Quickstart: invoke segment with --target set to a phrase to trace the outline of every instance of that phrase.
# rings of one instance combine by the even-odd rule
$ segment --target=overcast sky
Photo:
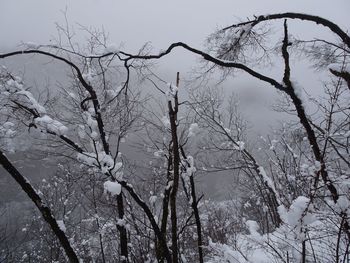
[[[55,22],[64,23],[63,11],[67,9],[68,22],[76,28],[77,35],[81,35],[78,24],[88,27],[104,28],[110,35],[110,42],[118,45],[122,43],[124,51],[135,52],[141,48],[146,42],[150,42],[154,48],[154,52],[165,48],[173,42],[181,41],[198,48],[202,48],[205,38],[216,29],[256,15],[290,11],[308,13],[321,16],[333,21],[345,29],[349,29],[350,0],[240,0],[178,0],[174,1],[164,0],[69,0],[0,0],[0,48],[12,49],[22,42],[34,42],[40,44],[46,44],[57,35]],[[175,58],[164,65],[163,70],[172,71],[174,67],[183,72],[186,64],[194,64],[187,52],[176,52]],[[297,23],[290,26],[291,33],[304,34],[311,39],[319,27],[310,23]],[[324,28],[322,32],[328,32]]]
[[[117,44],[123,43],[126,51],[135,52],[147,42],[151,42],[155,53],[160,49],[165,49],[170,43],[180,41],[185,42],[200,49],[206,37],[216,29],[256,15],[280,12],[299,12],[322,16],[335,22],[344,29],[350,29],[349,22],[350,0],[241,0],[178,0],[174,1],[164,0],[69,0],[0,0],[0,48],[12,49],[22,42],[48,43],[56,34],[55,22],[64,23],[63,11],[67,9],[68,22],[77,28],[79,24],[89,27],[103,28],[109,33],[111,42]],[[177,70],[184,72],[194,64],[193,56],[181,51],[176,51],[161,67],[162,72],[172,77]],[[247,101],[260,101],[263,96],[269,96],[271,89],[267,92],[259,88],[260,83],[245,76],[233,85],[246,93]],[[306,73],[305,67],[293,67],[293,78],[310,90],[310,87],[319,88],[319,85],[313,85],[320,76]],[[300,23],[289,27],[311,39],[316,31],[317,26],[309,23]],[[263,116],[267,116],[264,112],[255,108],[254,112],[260,112]],[[258,120],[265,122],[263,118],[254,113]],[[280,73],[278,69],[267,73],[270,74]],[[250,86],[259,87],[254,90],[249,90]]]
[[[117,43],[124,42],[127,48],[136,49],[149,40],[156,48],[162,48],[172,42],[177,41],[183,41],[198,46],[209,33],[219,26],[224,26],[253,15],[290,11],[308,13],[325,17],[334,21],[343,27],[348,27],[349,23],[350,0],[344,0],[255,0],[251,1],[247,0],[178,0],[174,1],[164,0],[70,0],[0,0],[0,31],[1,45],[11,47],[22,41],[29,41],[45,43],[55,34],[55,27],[54,22],[63,22],[62,10],[68,9],[68,17],[71,24],[79,23],[86,26],[103,27],[110,33],[111,41]]]
[[[104,28],[110,35],[110,42],[117,44],[124,43],[124,50],[134,52],[147,42],[151,42],[155,51],[166,48],[170,43],[180,41],[185,42],[200,49],[206,37],[216,29],[256,15],[280,12],[299,12],[322,16],[335,22],[344,29],[350,29],[349,21],[350,0],[215,0],[118,0],[0,0],[0,50],[16,49],[16,46],[22,42],[33,42],[45,44],[56,35],[55,22],[64,23],[64,17],[62,12],[66,9],[70,24],[78,28],[77,23],[89,27]],[[240,90],[238,94],[246,106],[244,113],[250,117],[250,121],[256,125],[257,132],[261,132],[262,127],[270,125],[279,117],[273,114],[264,106],[259,107],[263,97],[268,98],[272,93],[272,88],[261,87],[261,82],[255,81],[245,75],[234,82],[227,82],[228,90]],[[172,78],[178,70],[182,71],[185,64],[187,68],[195,61],[187,53],[176,51],[175,55],[171,55],[170,63],[162,63],[162,70]],[[293,79],[298,79],[298,83],[309,90],[321,87],[315,84],[319,76],[305,71],[305,67],[293,67]],[[47,71],[46,76],[55,77],[60,73],[52,74],[56,67],[45,64],[44,69],[31,66],[32,61],[17,60],[13,65],[17,70],[23,67],[35,78],[43,76],[43,71]],[[312,38],[317,26],[313,25],[310,27],[303,23],[294,25],[297,33],[308,35]],[[274,74],[281,69],[276,68],[268,74]]]

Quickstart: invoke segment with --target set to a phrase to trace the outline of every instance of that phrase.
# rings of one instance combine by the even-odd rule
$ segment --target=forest
[[[57,26],[57,36],[49,43],[24,42],[10,50],[0,50],[0,182],[2,199],[14,201],[17,195],[24,202],[1,201],[0,206],[0,262],[145,262],[198,263],[337,262],[350,262],[350,37],[348,30],[323,17],[293,12],[252,16],[218,29],[207,36],[204,47],[199,49],[185,42],[175,42],[158,50],[147,42],[136,52],[110,42],[107,33],[102,29],[80,27],[85,40],[77,39],[68,20]],[[251,123],[247,117],[244,104],[233,83],[228,90],[222,87],[243,75],[253,80],[263,93],[272,94],[271,116],[279,116],[271,129],[264,130]],[[34,61],[43,67],[61,69],[65,80],[50,83],[28,81],[27,74],[5,64],[12,60],[19,64]],[[195,57],[191,78],[183,78],[184,72],[172,72],[171,79],[160,70],[162,61],[175,54]],[[323,73],[314,88],[304,84],[310,73],[296,79],[295,63],[304,59],[313,66],[311,72]],[[307,39],[291,33],[295,22],[326,32],[330,38],[319,38],[309,31]],[[214,181],[224,177],[225,181],[215,188]]]

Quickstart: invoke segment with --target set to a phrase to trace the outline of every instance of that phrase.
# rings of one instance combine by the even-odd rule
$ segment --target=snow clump
[[[170,83],[167,83],[168,89],[165,94],[166,94],[166,95],[168,99],[169,100],[170,100],[176,96],[178,92],[178,87]]]
[[[34,122],[39,126],[45,129],[49,132],[55,133],[56,134],[60,136],[60,135],[64,135],[67,133],[68,129],[67,127],[60,122],[56,120],[54,120],[50,117],[47,115],[45,115],[42,117],[35,118]]]
[[[107,181],[104,183],[104,187],[105,193],[107,192],[111,194],[112,196],[119,195],[121,192],[121,185],[117,182]]]

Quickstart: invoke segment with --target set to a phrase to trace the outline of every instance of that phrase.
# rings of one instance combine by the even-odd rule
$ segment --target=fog
[[[315,0],[301,1],[277,1],[273,0],[235,1],[230,0],[174,1],[157,0],[153,1],[136,0],[131,1],[95,0],[53,1],[37,0],[33,1],[19,0],[10,1],[0,0],[0,53],[22,49],[23,43],[32,42],[39,44],[49,44],[59,40],[58,26],[64,27],[71,32],[75,42],[85,48],[88,34],[95,29],[103,30],[108,37],[108,42],[119,46],[120,50],[130,53],[136,53],[147,43],[151,54],[157,54],[176,42],[183,42],[197,49],[206,50],[206,39],[216,30],[232,24],[266,14],[289,12],[307,13],[329,19],[345,30],[349,27],[350,2],[346,0],[332,1]],[[281,94],[272,87],[242,72],[238,71],[233,76],[229,76],[222,82],[221,75],[217,73],[211,75],[207,83],[201,87],[215,87],[223,90],[222,94],[226,99],[233,93],[237,96],[243,116],[249,123],[247,148],[257,152],[257,159],[261,158],[258,148],[260,135],[270,134],[283,123],[298,120],[295,115],[273,111],[272,107],[281,99]],[[26,84],[34,88],[34,96],[39,97],[48,92],[54,95],[58,90],[58,84],[65,86],[68,82],[67,77],[71,69],[64,64],[41,56],[24,55],[13,58],[0,59],[0,64],[23,77]],[[179,48],[157,62],[153,69],[162,80],[171,83],[175,82],[176,72],[180,72],[179,96],[183,101],[188,98],[188,90],[201,85],[191,81],[202,64],[199,57],[183,49]],[[329,80],[328,69],[320,69],[316,70],[309,58],[292,53],[291,64],[291,80],[309,96],[316,99],[324,95],[322,85]],[[31,143],[24,140],[18,152],[13,155],[9,153],[20,171],[29,177],[34,186],[38,186],[43,178],[49,178],[54,175],[59,158],[52,157],[52,161],[48,163],[45,154],[34,159],[26,153]],[[198,191],[205,194],[205,199],[223,200],[235,198],[236,182],[232,177],[233,172],[225,171],[217,173],[209,173],[198,177]],[[1,218],[0,222],[11,222],[12,218],[29,207],[27,196],[0,166],[0,207],[7,207],[10,218]],[[335,36],[324,28],[308,22],[290,21],[288,25],[290,34],[296,37],[308,40],[319,38],[331,41],[337,40]],[[275,54],[269,63],[253,65],[257,71],[282,82],[284,66],[279,46],[274,47]],[[146,157],[147,153],[134,146],[141,140],[132,133],[121,147],[122,153],[130,163],[143,161],[147,162],[155,156]],[[164,96],[155,89],[149,81],[138,82],[135,73],[130,82],[141,92],[142,96],[150,96],[160,101]],[[283,35],[282,19],[270,24],[274,42],[281,42]],[[317,118],[316,108],[310,103],[304,106],[310,116]],[[142,165],[135,169],[142,175]],[[198,167],[199,174],[206,170]]]
[[[137,52],[146,42],[152,45],[154,54],[164,49],[173,42],[181,41],[198,48],[202,49],[207,36],[218,28],[258,15],[280,12],[298,12],[318,15],[331,20],[343,27],[348,26],[348,12],[350,8],[350,1],[342,0],[336,2],[311,0],[307,1],[220,1],[220,3],[208,0],[202,1],[175,1],[171,2],[157,1],[55,1],[51,2],[42,0],[34,1],[6,1],[1,1],[0,34],[1,41],[0,46],[5,50],[12,50],[22,43],[30,41],[40,44],[50,43],[50,39],[58,39],[56,23],[65,26],[66,18],[76,39],[84,45],[85,38],[84,29],[101,28],[108,34],[110,43],[121,45],[122,49],[129,52]],[[197,57],[182,50],[177,50],[159,63],[158,72],[169,81],[173,81],[176,72],[180,71],[183,78],[187,78],[190,71],[198,62]],[[269,87],[256,89],[257,83],[242,73],[233,84],[225,84],[230,94],[232,87],[250,102],[254,101],[258,102],[265,98],[270,98],[273,93]],[[64,74],[57,73],[57,67],[48,67],[46,60],[41,70],[32,70],[33,61],[18,59],[15,68],[28,73],[26,77],[33,81],[40,82],[49,80],[53,83],[57,81],[64,81]],[[312,94],[317,94],[317,89],[315,84],[322,78],[322,72],[316,72],[303,60],[301,64],[298,60],[293,63],[292,73],[294,78]],[[311,29],[314,37],[320,36],[332,39],[332,35],[324,29],[319,29],[310,23],[291,22],[290,32],[297,32],[298,37],[307,37]],[[265,71],[273,77],[281,78],[283,72],[277,71],[278,67],[267,67]],[[265,113],[252,121],[261,120]],[[254,111],[247,114],[255,117]],[[15,63],[7,60],[2,63]],[[258,70],[264,72],[264,68]]]
[[[94,28],[103,29],[108,36],[109,42],[121,46],[122,50],[129,52],[137,52],[146,42],[152,46],[152,53],[156,53],[168,47],[173,42],[181,41],[197,48],[203,49],[206,38],[217,29],[256,15],[280,12],[298,12],[318,15],[331,20],[343,27],[348,26],[348,12],[350,8],[350,1],[342,0],[336,2],[311,0],[307,1],[234,1],[226,0],[219,3],[210,0],[200,1],[139,1],[57,1],[51,2],[42,0],[34,1],[6,1],[1,1],[0,32],[1,41],[0,46],[3,50],[14,50],[25,42],[33,42],[39,44],[46,44],[58,39],[57,25],[66,26],[66,22],[74,36],[75,40],[83,46],[87,35],[83,30],[90,30]],[[242,111],[250,123],[254,134],[264,134],[280,122],[288,120],[290,116],[271,111],[271,107],[280,96],[271,87],[256,80],[244,74],[238,74],[220,85],[226,94],[236,93],[240,99]],[[55,90],[57,83],[65,83],[67,70],[64,65],[45,58],[29,56],[25,59],[17,58],[0,61],[5,65],[21,74],[30,85]],[[173,82],[177,71],[181,72],[182,85],[189,89],[191,83],[186,84],[186,80],[191,78],[192,69],[198,65],[198,57],[183,50],[177,50],[157,63],[157,74],[169,82]],[[296,58],[292,61],[292,78],[310,94],[316,97],[321,94],[320,82],[323,78],[325,72],[313,70],[307,60]],[[297,37],[307,37],[312,28],[314,37],[318,36],[333,39],[332,35],[324,29],[303,23],[291,21],[290,26],[290,32],[297,32]],[[282,71],[278,70],[281,60],[275,60],[273,66],[261,67],[257,66],[260,72],[265,73],[277,79],[282,77]],[[149,83],[143,83],[142,88],[155,93]],[[220,80],[218,78],[211,82],[213,86]]]

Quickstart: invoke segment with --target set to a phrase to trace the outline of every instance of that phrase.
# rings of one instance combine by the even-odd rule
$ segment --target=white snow
[[[231,129],[227,128],[224,128],[225,132],[229,135],[231,135]]]
[[[272,190],[276,196],[278,201],[280,200],[278,193],[275,188],[275,186],[271,178],[267,176],[265,169],[261,166],[259,166],[258,169],[259,174],[260,174],[265,182]]]
[[[66,232],[66,227],[63,220],[57,220],[57,223],[60,229],[64,232]]]
[[[90,133],[90,137],[93,132],[98,132],[98,126],[97,122],[93,116],[90,111],[84,111],[82,115],[84,120],[91,130]]]
[[[94,131],[92,131],[90,135],[92,139],[97,140],[98,140],[99,136],[98,132]]]
[[[44,116],[36,118],[35,118],[34,122],[39,126],[45,129],[50,132],[52,132],[58,135],[63,135],[67,133],[68,132],[68,128],[60,122],[56,120],[54,120],[50,117],[48,115],[44,115]]]
[[[118,218],[120,219],[117,219],[116,225],[124,227],[126,226],[126,220],[124,219]]]
[[[172,180],[167,183],[166,190],[169,190],[173,185],[173,180]]]
[[[75,95],[73,92],[69,92],[68,94],[71,98],[76,99],[77,99],[76,93]]]
[[[271,144],[269,149],[271,150],[275,149],[276,144],[279,142],[278,140],[274,139],[272,141],[271,139]]]
[[[90,84],[93,82],[94,78],[94,76],[92,72],[90,71],[87,72],[83,74],[82,75],[83,78]]]
[[[178,87],[174,85],[171,83],[167,83],[168,90],[165,93],[167,97],[168,100],[170,100],[176,96],[178,92]]]
[[[4,98],[18,103],[32,110],[34,110],[38,112],[36,113],[42,114],[46,113],[46,111],[44,107],[39,104],[30,91],[24,89],[21,78],[16,77],[15,78],[6,80],[3,84],[4,85],[0,85],[0,95]]]
[[[159,150],[155,152],[154,151],[154,156],[158,158],[162,157],[164,153],[163,150]]]
[[[2,124],[0,122],[0,140],[1,146],[5,149],[10,152],[15,152],[16,146],[16,145],[13,141],[14,136],[15,138],[16,133],[16,129],[14,128],[14,124],[11,122],[6,122]]]
[[[196,169],[194,165],[194,158],[191,156],[187,156],[187,159],[184,160],[184,164],[182,164],[186,167],[186,171],[185,174],[182,175],[189,177],[194,175],[193,174],[196,172]]]
[[[13,94],[14,99],[19,103],[29,108],[30,109],[36,110],[38,113],[42,114],[46,113],[46,111],[44,107],[39,104],[33,96],[31,92],[25,90],[21,90],[16,92]]]
[[[249,36],[252,28],[252,24],[248,23],[239,27],[233,28],[223,31],[216,32],[209,40],[217,56],[221,58],[222,61],[227,62],[231,62],[237,59],[240,54],[242,50],[242,46]]]
[[[247,37],[250,32],[252,28],[252,23],[249,23],[245,25],[240,27],[241,31],[241,36],[239,36],[243,39]]]
[[[116,162],[114,167],[113,171],[118,171],[122,168],[123,164],[122,162]]]
[[[2,124],[0,124],[0,134],[5,137],[10,137],[16,132],[10,128],[13,128],[14,126],[15,125],[11,122],[8,121]]]
[[[338,202],[334,205],[333,205],[336,211],[341,212],[347,211],[348,209],[350,212],[350,202],[348,198],[346,196],[342,195],[341,195],[337,201]]]
[[[97,75],[93,68],[91,66],[91,60],[90,62],[87,58],[86,60],[86,64],[87,68],[85,72],[83,72],[82,77],[90,84],[92,84],[96,75]]]
[[[21,80],[20,78],[16,79],[12,79],[12,78],[6,81],[6,87],[9,91],[10,92],[14,92],[23,90],[23,83],[22,85]]]
[[[121,185],[117,182],[107,181],[104,184],[104,188],[106,193],[107,192],[111,194],[112,196],[117,195],[119,195],[121,192]]]
[[[107,154],[103,151],[99,151],[101,152],[94,153],[90,153],[86,152],[82,153],[78,153],[77,156],[78,161],[79,161],[89,166],[99,167],[100,168],[102,173],[106,173],[110,170],[112,169],[113,170],[111,172],[116,174],[118,178],[122,175],[119,173],[120,174],[116,173],[121,171],[118,170],[122,167],[122,163],[117,163],[114,165],[114,160],[112,156]],[[114,166],[114,169],[111,168]]]
[[[119,94],[123,88],[123,86],[119,86],[114,89],[108,89],[105,91],[106,95],[106,96],[108,99],[112,99],[119,95]]]
[[[260,234],[258,232],[259,226],[257,222],[252,220],[247,220],[245,223],[248,228],[249,231],[251,236],[258,238],[260,237]]]
[[[86,152],[82,153],[78,153],[77,156],[78,161],[82,162],[87,165],[90,166],[98,165],[97,164],[96,155],[93,153],[89,153]]]
[[[218,243],[214,243],[210,238],[209,241],[208,248],[214,252],[212,258],[206,263],[217,263],[221,262],[230,263],[251,263],[245,259],[245,258],[240,252],[225,244]]]
[[[22,95],[27,97],[28,102],[29,106],[33,109],[35,109],[40,113],[44,113],[46,112],[45,108],[40,105],[34,98],[32,94],[28,91],[21,90],[23,91],[19,91],[15,94],[20,95]]]
[[[37,49],[41,46],[33,42],[25,42],[24,44],[27,48],[32,49]]]
[[[238,150],[243,151],[245,148],[245,143],[242,141],[237,141],[237,146],[235,146],[235,149]]]
[[[315,221],[315,217],[308,211],[312,208],[309,203],[310,199],[306,197],[302,196],[298,196],[292,203],[290,207],[287,212],[285,207],[281,205],[281,206],[278,207],[278,211],[283,221],[288,224],[292,227],[296,227],[299,225],[301,226],[310,224],[314,222]]]

